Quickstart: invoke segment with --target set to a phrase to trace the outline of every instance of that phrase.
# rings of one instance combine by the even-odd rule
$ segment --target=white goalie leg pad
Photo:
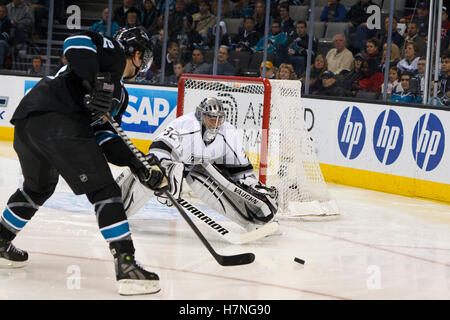
[[[161,165],[164,169],[169,182],[169,191],[175,199],[179,199],[182,191],[183,181],[184,168],[184,164],[180,162],[177,162],[166,159],[161,160]],[[157,200],[161,203],[166,205],[169,207],[173,205],[169,199],[163,195],[158,195]]]
[[[207,204],[212,209],[225,216],[247,229],[252,229],[257,225],[265,224],[271,220],[274,214],[268,204],[249,193],[242,188],[232,182],[228,181],[212,164],[203,164],[195,167],[186,178],[186,180],[191,188],[201,200]]]
[[[126,215],[130,217],[136,213],[141,208],[154,196],[154,192],[147,188],[143,186],[140,182],[138,178],[137,179],[128,167],[116,178],[116,182],[121,189],[123,203]]]

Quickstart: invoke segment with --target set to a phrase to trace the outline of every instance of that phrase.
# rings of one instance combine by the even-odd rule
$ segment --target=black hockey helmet
[[[139,72],[147,72],[149,69],[153,61],[153,46],[146,32],[142,29],[138,27],[131,28],[123,28],[118,31],[115,38],[124,48],[126,56],[134,57],[136,51],[141,52],[142,65],[139,67],[135,65],[137,69],[136,74]]]

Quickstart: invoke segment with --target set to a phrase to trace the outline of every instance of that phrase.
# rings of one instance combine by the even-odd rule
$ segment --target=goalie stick
[[[167,189],[164,193],[174,205],[185,220],[211,254],[220,265],[225,266],[231,266],[247,264],[252,263],[256,256],[252,253],[246,253],[234,255],[227,256],[219,254],[215,251],[207,240],[192,221],[184,210],[182,206],[176,201]],[[120,126],[112,117],[108,112],[105,116],[107,120],[112,126],[116,132],[119,136],[129,148],[144,165],[148,169],[150,169],[150,165],[148,162],[130,140]]]

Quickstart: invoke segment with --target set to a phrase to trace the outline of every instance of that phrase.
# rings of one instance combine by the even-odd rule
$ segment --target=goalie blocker
[[[276,189],[266,187],[255,181],[247,185],[248,180],[244,180],[240,183],[234,183],[225,178],[212,164],[207,163],[200,165],[196,165],[186,176],[186,181],[192,190],[207,206],[248,230],[254,229],[272,220],[278,208],[277,200],[278,196]],[[153,197],[154,193],[140,184],[133,176],[130,171],[124,171],[116,180],[122,190],[122,196],[126,212],[128,217],[134,214],[149,200]],[[167,160],[162,160],[161,165],[165,168],[167,176],[170,182],[170,193],[178,200],[182,187],[184,164]],[[171,201],[158,194],[158,201],[171,207]]]

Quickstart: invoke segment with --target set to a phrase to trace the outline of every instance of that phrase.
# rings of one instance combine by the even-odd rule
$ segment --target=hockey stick
[[[236,244],[240,245],[255,241],[272,234],[278,230],[278,223],[272,222],[259,226],[256,230],[250,231],[245,231],[231,230],[216,220],[207,212],[201,210],[184,198],[178,198],[177,201],[183,207],[185,211],[189,213],[204,226],[224,240],[232,244]],[[154,196],[154,192],[143,186],[135,176],[129,169],[125,169],[116,179],[117,182],[122,190],[122,199],[127,217],[131,217],[135,213]]]
[[[179,212],[195,233],[211,254],[220,265],[225,266],[230,266],[248,264],[253,262],[256,256],[252,253],[246,253],[235,255],[227,256],[218,254],[199,230],[189,217],[181,206],[173,197],[168,191],[164,191],[164,193],[175,206]],[[125,133],[117,122],[113,119],[108,112],[105,116],[107,120],[112,126],[116,132],[146,168],[150,170],[150,165],[148,162],[134,145]]]
[[[274,233],[274,232],[278,230],[278,222],[273,222],[262,225],[261,227],[255,230],[248,232],[241,233],[233,232],[224,227],[214,220],[206,213],[202,211],[186,200],[181,198],[177,201],[182,207],[194,216],[197,220],[201,222],[211,230],[227,241],[233,244],[245,244],[262,238]]]

